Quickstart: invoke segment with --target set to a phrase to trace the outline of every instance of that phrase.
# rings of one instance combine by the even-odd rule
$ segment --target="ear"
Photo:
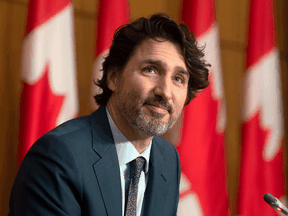
[[[115,71],[116,70],[109,70],[107,76],[107,85],[109,89],[113,92],[116,90],[117,82],[117,77]]]

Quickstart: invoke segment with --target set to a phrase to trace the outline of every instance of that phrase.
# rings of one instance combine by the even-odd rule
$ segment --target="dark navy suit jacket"
[[[40,216],[63,215],[76,216],[121,216],[122,212],[122,201],[120,175],[118,159],[112,134],[104,107],[101,107],[91,115],[71,120],[63,124],[41,137],[30,149],[24,159],[17,174],[11,193],[9,205],[10,209],[9,216],[19,215]],[[176,215],[179,196],[180,166],[178,154],[174,146],[162,138],[158,137],[153,137],[149,167],[149,177],[144,197],[144,206],[142,210],[142,215],[147,216],[162,216]]]

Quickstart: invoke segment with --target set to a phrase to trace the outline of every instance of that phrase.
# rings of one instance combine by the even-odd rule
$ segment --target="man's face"
[[[134,127],[150,136],[161,135],[163,134],[174,125],[180,115],[187,97],[187,90],[189,77],[188,72],[178,46],[168,41],[162,42],[158,42],[152,39],[145,39],[139,46],[129,60],[123,71],[108,83],[109,88],[113,91],[112,95],[110,99],[115,108],[117,117],[122,123]]]

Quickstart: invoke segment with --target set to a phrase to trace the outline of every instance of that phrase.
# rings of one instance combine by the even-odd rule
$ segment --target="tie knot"
[[[145,158],[141,157],[139,157],[130,162],[130,166],[131,170],[130,173],[130,177],[132,177],[139,178],[141,173],[141,171],[143,167],[145,162]]]

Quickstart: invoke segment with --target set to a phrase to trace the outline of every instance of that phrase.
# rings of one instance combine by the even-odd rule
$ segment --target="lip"
[[[165,107],[152,105],[148,104],[146,106],[150,109],[158,113],[163,113],[164,114],[168,113],[168,111]]]

